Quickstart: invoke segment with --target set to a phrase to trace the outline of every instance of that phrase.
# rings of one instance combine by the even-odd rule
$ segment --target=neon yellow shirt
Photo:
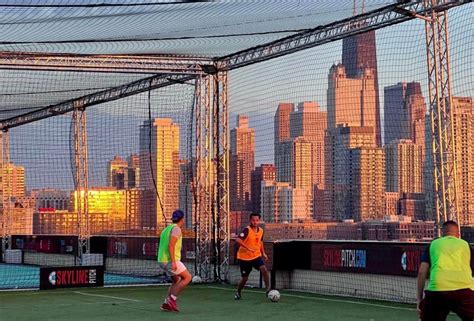
[[[432,241],[429,248],[430,278],[427,290],[432,291],[450,291],[464,289],[470,289],[474,290],[474,282],[472,276],[472,272],[470,264],[471,258],[471,253],[469,245],[466,241],[452,236],[446,236]]]
[[[175,224],[171,224],[163,230],[160,236],[159,248],[158,250],[157,261],[161,263],[166,263],[171,262],[171,255],[169,249],[169,245],[172,232],[173,228],[178,226]],[[176,242],[174,254],[175,254],[175,261],[180,261],[181,257],[182,241],[182,235],[183,234],[179,233],[178,241]]]

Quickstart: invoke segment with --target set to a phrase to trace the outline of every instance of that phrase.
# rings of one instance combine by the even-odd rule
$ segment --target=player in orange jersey
[[[239,260],[241,275],[241,279],[238,285],[237,291],[234,297],[237,301],[241,299],[241,292],[248,280],[249,275],[254,268],[262,273],[262,274],[266,289],[266,293],[268,293],[270,289],[269,274],[264,262],[268,260],[268,257],[265,252],[263,244],[263,236],[264,232],[262,228],[258,226],[261,216],[257,213],[252,213],[250,216],[250,221],[248,226],[241,232],[235,242],[240,246],[237,253],[237,259]]]

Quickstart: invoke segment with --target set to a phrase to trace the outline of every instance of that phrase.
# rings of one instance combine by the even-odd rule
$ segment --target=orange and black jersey
[[[240,246],[237,253],[237,259],[247,261],[253,260],[257,258],[262,256],[261,249],[263,238],[264,233],[262,228],[258,227],[256,231],[248,225],[239,235],[239,237],[247,247],[257,250],[255,252],[249,251],[244,246]]]

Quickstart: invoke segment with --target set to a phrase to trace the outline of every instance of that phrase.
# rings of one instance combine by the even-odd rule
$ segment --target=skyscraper
[[[255,130],[249,127],[248,117],[244,115],[239,115],[237,118],[237,127],[231,130],[230,135],[230,142],[231,146],[230,155],[230,207],[232,211],[238,211],[247,210],[252,207],[251,200],[251,173],[254,168],[255,138]]]
[[[474,141],[474,106],[472,97],[452,97],[454,135],[456,144],[457,174],[459,190],[458,189],[459,219],[459,223],[463,226],[474,226],[474,146],[472,142]],[[425,188],[426,202],[427,219],[434,220],[436,214],[433,171],[434,165],[432,151],[432,135],[430,129],[430,121],[427,117],[426,122],[426,142],[425,146],[426,150],[425,175],[424,184]]]
[[[144,199],[141,200],[141,224],[143,228],[150,229],[154,229],[162,227],[168,222],[169,224],[172,212],[179,207],[179,150],[180,146],[179,135],[180,130],[178,125],[168,118],[157,118],[152,123],[146,120],[140,128],[140,185],[145,191],[143,195]]]
[[[474,137],[474,105],[472,97],[453,97],[453,113],[454,135],[456,142],[456,152],[459,189],[458,193],[459,215],[459,221],[462,226],[474,226]]]
[[[283,142],[290,138],[290,115],[294,110],[294,103],[287,103],[281,102],[283,103],[279,103],[274,119],[274,130],[275,134],[274,135],[275,143]]]
[[[286,161],[280,150],[281,146],[280,144],[286,141],[290,140],[290,115],[294,110],[294,103],[280,103],[275,114],[274,119],[274,155],[276,170],[277,181],[284,181],[281,176],[282,174],[279,170],[283,168],[283,164]]]
[[[107,186],[115,187],[118,189],[123,189],[128,188],[128,162],[122,159],[120,156],[116,155],[113,160],[110,160],[107,165]]]
[[[312,165],[309,173],[313,185],[317,185],[318,189],[324,189],[324,175],[325,163],[324,159],[325,147],[325,134],[327,127],[327,113],[323,111],[320,111],[319,105],[315,102],[303,102],[298,104],[297,109],[290,114],[290,135],[293,140],[299,137],[311,143],[311,159],[310,161]]]
[[[378,74],[376,50],[376,40],[375,31],[370,31],[365,33],[359,34],[349,37],[343,39],[342,62],[346,69],[346,74],[348,78],[356,79],[365,73],[364,69],[369,68],[373,76],[374,82],[367,85],[372,87],[374,92],[374,124],[366,124],[361,126],[373,126],[375,131],[376,140],[377,146],[381,146],[381,130],[380,107],[378,87]]]
[[[421,91],[421,85],[417,82],[402,82],[395,85],[389,86],[384,88],[384,143],[388,144],[395,140],[404,139],[412,140],[416,144],[421,145],[424,149],[425,139],[425,130],[426,104]]]
[[[132,154],[127,158],[128,166],[128,187],[131,188],[139,187],[140,185],[140,163],[139,156],[136,154]]]
[[[385,157],[383,148],[373,147],[361,147],[349,150],[349,182],[350,190],[349,194],[351,218],[357,221],[364,221],[370,219],[380,219],[384,217],[385,213]]]
[[[270,181],[262,181],[261,202],[261,206],[262,216],[265,222],[290,222],[300,220],[308,220],[312,218],[312,199],[310,190],[290,187],[290,183]]]
[[[328,131],[326,142],[326,185],[327,203],[328,209],[334,219],[340,220],[353,218],[353,203],[350,196],[352,185],[360,182],[360,178],[370,177],[370,172],[367,176],[364,171],[366,168],[364,164],[360,163],[361,159],[377,162],[379,160],[370,160],[370,155],[379,158],[378,152],[370,153],[369,151],[375,147],[375,138],[373,134],[373,128],[369,127],[354,127],[339,125],[336,129]],[[358,154],[351,152],[357,148],[366,148],[367,152],[363,151]],[[355,178],[350,175],[354,171],[360,172],[359,178]],[[383,176],[385,181],[385,173],[374,173],[375,177],[379,179],[379,174]],[[378,166],[376,170],[381,170],[385,171],[385,168]],[[376,181],[377,187],[381,183]],[[357,164],[353,163],[356,161],[360,162]],[[386,185],[384,180],[383,185]]]
[[[279,175],[280,181],[290,183],[292,187],[310,190],[312,190],[313,183],[312,172],[312,143],[302,137],[297,137],[297,138],[284,142],[280,143],[279,152],[279,157],[281,157],[280,168],[276,170]]]
[[[261,182],[265,180],[269,180],[274,181],[276,180],[276,167],[272,164],[261,164],[260,166],[256,167],[254,171],[252,171],[251,180],[251,198],[253,206],[252,207],[252,211],[257,213],[261,213]]]
[[[426,207],[425,212],[425,218],[428,220],[435,220],[436,215],[435,211],[435,200],[434,187],[433,166],[432,143],[431,122],[430,115],[425,120],[425,157],[424,161],[423,180],[425,200]]]
[[[404,193],[423,193],[423,150],[424,146],[413,143],[413,141],[401,139],[402,140],[394,140],[385,146],[386,170],[386,184],[387,192],[398,192],[400,196]]]
[[[180,160],[180,174],[179,197],[179,208],[186,213],[185,220],[185,226],[190,229],[194,226],[193,207],[192,182],[192,168],[193,162],[186,160]]]
[[[18,198],[25,196],[25,189],[26,191],[25,182],[25,171],[24,167],[15,165],[13,163],[3,164],[2,171],[2,175],[1,179],[3,187],[2,188],[3,195],[7,195],[11,197]]]
[[[327,115],[328,117],[327,126],[329,130],[335,129],[339,125],[343,125],[353,127],[369,127],[373,128],[375,141],[377,142],[378,129],[377,116],[376,92],[374,88],[374,77],[373,70],[366,68],[361,70],[359,74],[354,78],[349,78],[344,65],[339,64],[331,66],[328,78],[327,103]]]

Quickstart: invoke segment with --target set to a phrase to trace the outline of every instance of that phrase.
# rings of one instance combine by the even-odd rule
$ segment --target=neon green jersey
[[[429,284],[427,289],[431,291],[452,291],[462,289],[470,289],[474,290],[474,285],[470,263],[471,259],[471,253],[469,245],[466,241],[452,236],[447,236],[435,240],[430,244],[429,249],[430,277]]]
[[[169,247],[172,231],[177,225],[175,224],[171,224],[162,231],[160,235],[159,249],[158,250],[157,261],[161,263],[166,263],[171,262],[171,257]],[[180,232],[180,235],[176,243],[174,252],[175,256],[175,261],[180,261],[181,257],[182,241],[182,237]]]

